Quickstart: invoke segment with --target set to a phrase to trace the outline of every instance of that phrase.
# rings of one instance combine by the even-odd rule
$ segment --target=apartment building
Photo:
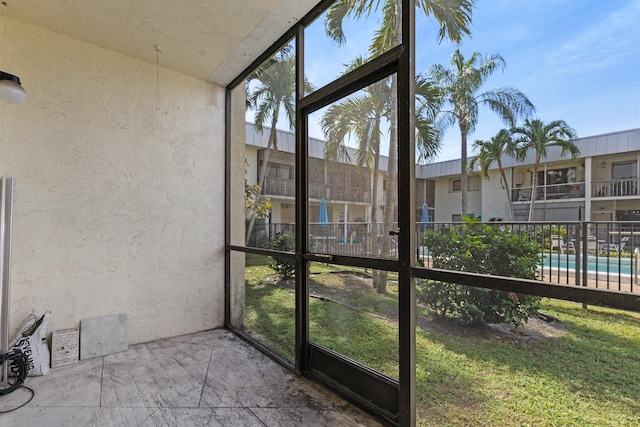
[[[573,159],[554,148],[538,167],[533,221],[573,221],[581,219],[592,221],[640,221],[640,128],[612,133],[579,138],[576,142],[581,154]],[[309,167],[311,171],[309,187],[310,218],[319,217],[320,199],[326,198],[329,222],[370,222],[372,215],[372,206],[378,206],[380,218],[383,201],[383,191],[377,191],[377,204],[371,204],[373,176],[370,171],[356,166],[354,160],[354,149],[350,150],[350,161],[343,162],[339,168],[332,168],[324,162],[323,141],[311,138],[309,142]],[[527,221],[531,203],[534,158],[531,152],[522,162],[507,157],[503,161],[510,191],[506,193],[497,165],[493,165],[487,178],[481,177],[477,170],[470,173],[468,183],[468,209],[470,215],[484,219],[497,218],[509,220],[509,203],[513,208],[515,221]],[[431,221],[448,222],[460,220],[460,161],[456,159],[416,167],[416,218],[420,218],[424,202],[428,207]],[[272,223],[294,223],[293,203],[295,194],[294,160],[295,144],[294,133],[278,130],[278,150],[272,150],[266,172],[263,192],[274,205],[268,220]],[[251,123],[246,123],[247,182],[256,183],[269,137],[269,129],[260,134]],[[384,176],[386,158],[381,160],[381,168],[377,178],[379,189],[385,188]]]
[[[640,221],[640,128],[580,138],[575,141],[581,153],[573,159],[568,155],[560,155],[560,149],[552,149],[539,165],[535,198],[533,221],[573,221],[581,219],[589,221]],[[488,178],[481,177],[476,171],[469,176],[468,209],[471,215],[485,219],[498,218],[509,220],[509,203],[513,206],[515,221],[527,221],[531,204],[533,173],[534,153],[530,153],[522,162],[506,157],[503,161],[510,191],[507,195],[496,163],[490,169]],[[417,171],[417,177],[432,182],[435,189],[434,205],[435,211],[434,220],[446,222],[459,220],[460,204],[460,160],[454,160],[421,166]]]

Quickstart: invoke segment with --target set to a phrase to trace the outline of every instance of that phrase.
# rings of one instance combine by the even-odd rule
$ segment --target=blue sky
[[[506,69],[491,76],[483,89],[494,89],[507,86],[523,91],[537,107],[535,116],[545,121],[564,119],[581,137],[640,127],[640,32],[637,27],[640,16],[640,0],[547,0],[525,1],[501,0],[478,0],[474,9],[471,38],[465,38],[459,48],[467,58],[475,51],[485,54],[499,53],[506,61]],[[340,48],[325,36],[321,21],[314,23],[305,34],[306,43],[305,74],[318,88],[341,74],[343,66],[358,55],[364,55],[376,27],[376,16],[366,20],[345,24],[347,43]],[[416,73],[424,73],[434,62],[450,67],[450,56],[457,46],[449,42],[436,43],[437,25],[419,11],[416,33]],[[481,108],[476,132],[469,136],[469,141],[492,138],[504,125],[491,110]],[[460,158],[460,138],[457,125],[444,134],[440,155],[434,161]],[[311,136],[323,138],[319,126],[311,124]]]

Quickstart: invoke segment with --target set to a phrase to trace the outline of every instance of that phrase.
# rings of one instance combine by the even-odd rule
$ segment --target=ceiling
[[[156,64],[156,45],[161,53],[158,60],[161,66],[198,78],[225,86],[316,4],[317,0],[80,0],[1,0],[0,5],[0,15],[8,17],[144,61]]]

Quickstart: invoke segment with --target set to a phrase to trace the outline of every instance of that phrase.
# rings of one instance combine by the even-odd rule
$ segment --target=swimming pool
[[[629,275],[631,274],[631,258],[621,258],[589,255],[587,258],[587,271],[592,272]],[[580,265],[580,269],[583,270],[582,255],[566,254],[559,255],[546,253],[540,265],[544,268],[553,268],[568,269],[575,272],[576,264],[576,257]]]

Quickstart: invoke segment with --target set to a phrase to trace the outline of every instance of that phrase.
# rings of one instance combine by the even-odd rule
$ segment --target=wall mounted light
[[[601,164],[601,168],[603,168],[603,169],[607,167],[607,163],[606,162],[602,162]]]
[[[11,74],[0,71],[0,99],[6,102],[13,104],[18,104],[23,102],[26,98],[26,94],[25,90],[21,86],[19,77],[15,76]]]

